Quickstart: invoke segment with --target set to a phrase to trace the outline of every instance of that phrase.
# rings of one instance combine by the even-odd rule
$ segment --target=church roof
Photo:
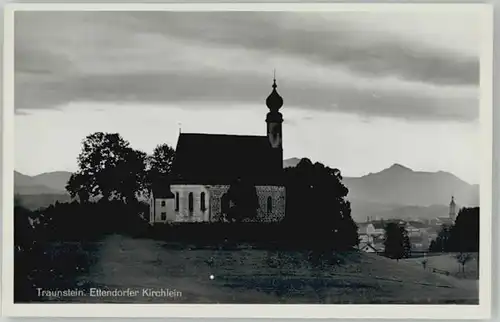
[[[172,183],[199,184],[229,184],[239,177],[251,180],[254,184],[265,185],[277,185],[281,182],[282,166],[282,155],[281,150],[273,149],[270,144],[267,136],[254,136],[215,134],[181,133],[176,148],[176,155],[172,169]]]
[[[158,184],[153,186],[152,191],[153,197],[156,199],[165,199],[174,198],[174,194],[171,192],[170,187],[168,183],[166,183],[162,185]]]

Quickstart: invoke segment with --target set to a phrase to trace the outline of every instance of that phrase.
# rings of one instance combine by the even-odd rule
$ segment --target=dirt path
[[[207,303],[230,302],[233,297],[231,293],[221,289],[221,281],[216,279],[212,280],[208,271],[198,274],[193,274],[191,269],[168,260],[173,260],[166,250],[162,247],[163,243],[147,239],[133,239],[117,235],[114,235],[106,239],[98,255],[100,259],[87,275],[80,277],[78,283],[86,286],[108,291],[119,290],[123,292],[132,291],[124,296],[93,296],[89,293],[82,297],[72,299],[80,302],[132,302],[181,303]],[[249,297],[251,302],[252,292],[243,297]]]

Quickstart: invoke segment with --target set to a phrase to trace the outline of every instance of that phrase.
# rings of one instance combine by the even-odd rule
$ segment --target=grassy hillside
[[[457,253],[449,253],[436,256],[431,256],[427,258],[427,265],[430,270],[433,268],[443,271],[449,272],[450,275],[462,279],[478,279],[478,254],[476,253],[472,254],[472,258],[465,266],[465,273],[462,272],[460,264],[457,261],[455,257]],[[422,262],[422,258],[412,258],[408,259],[405,259],[406,262],[417,266],[422,267],[421,260]]]
[[[144,239],[133,239],[120,236],[112,236],[103,242],[93,256],[98,259],[95,265],[78,279],[77,285],[90,287],[95,286],[111,288],[168,288],[183,292],[181,297],[167,299],[163,298],[146,297],[106,298],[107,302],[243,303],[354,303],[358,304],[377,303],[478,303],[478,289],[464,287],[455,279],[424,271],[420,268],[403,261],[398,262],[375,255],[355,252],[347,252],[336,254],[330,263],[310,263],[305,252],[290,252],[254,249],[227,250],[213,249],[201,249]],[[61,300],[83,302],[104,300],[99,298],[84,297]]]

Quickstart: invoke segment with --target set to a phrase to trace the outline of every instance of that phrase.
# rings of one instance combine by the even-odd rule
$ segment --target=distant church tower
[[[267,114],[266,120],[267,126],[267,135],[270,143],[272,147],[276,149],[277,153],[279,153],[281,157],[280,160],[283,161],[283,150],[282,146],[283,140],[282,131],[283,115],[278,111],[283,105],[283,100],[276,90],[277,86],[276,83],[276,79],[274,78],[272,87],[273,89],[271,93],[266,100],[266,104],[270,111]]]
[[[449,208],[449,218],[453,221],[455,221],[456,217],[456,204],[454,200],[454,196],[452,196],[452,197]]]

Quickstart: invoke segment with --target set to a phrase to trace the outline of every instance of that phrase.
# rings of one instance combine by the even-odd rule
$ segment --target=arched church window
[[[272,198],[270,195],[267,199],[267,212],[270,213],[272,212]]]
[[[179,211],[179,192],[176,192],[175,195],[175,211]]]
[[[205,211],[206,210],[205,199],[205,192],[201,192],[200,197],[200,209],[201,211]]]
[[[166,203],[164,200],[162,201],[161,202],[161,207],[165,207]]]
[[[188,208],[191,213],[194,209],[194,205],[193,194],[194,193],[190,192],[188,198]]]

